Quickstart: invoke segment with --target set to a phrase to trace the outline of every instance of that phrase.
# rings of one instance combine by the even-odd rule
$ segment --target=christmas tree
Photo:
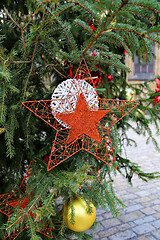
[[[133,175],[138,175],[141,180],[147,181],[160,176],[158,173],[146,173],[141,170],[139,165],[121,156],[124,144],[137,144],[127,136],[127,129],[132,128],[136,133],[146,135],[146,142],[152,140],[158,152],[160,150],[158,144],[152,135],[150,124],[154,124],[159,135],[160,105],[160,81],[158,76],[143,83],[129,85],[125,74],[130,70],[125,64],[126,53],[134,59],[135,53],[138,57],[140,62],[145,60],[147,64],[153,56],[153,45],[160,45],[159,31],[160,6],[158,0],[78,0],[53,1],[49,0],[19,1],[0,3],[1,10],[0,19],[1,26],[0,57],[0,161],[1,168],[0,173],[1,186],[0,209],[1,239],[32,239],[36,240],[45,239],[71,239],[73,235],[80,239],[88,239],[91,237],[84,231],[92,225],[94,229],[95,212],[98,207],[109,208],[113,215],[117,216],[120,208],[124,205],[117,197],[112,186],[113,178],[117,173],[122,174],[131,184]],[[84,205],[86,210],[84,217],[88,222],[77,222],[77,214],[76,205],[79,211]],[[155,91],[151,90],[150,86],[151,82],[155,82]],[[134,122],[137,127],[132,127]],[[129,94],[128,90],[135,95]]]

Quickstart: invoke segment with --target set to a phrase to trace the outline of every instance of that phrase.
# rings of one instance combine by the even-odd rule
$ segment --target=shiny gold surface
[[[72,208],[71,204],[69,204],[64,207],[63,214],[64,220],[67,227],[72,230],[76,232],[80,232],[85,231],[90,228],[93,224],[95,220],[96,216],[96,209],[94,205],[92,203],[90,204],[92,208],[92,212],[91,214],[87,213],[87,205],[84,199],[78,198],[80,199],[75,199],[73,202],[73,206],[74,216],[73,221],[74,219],[74,224],[73,224],[70,222],[71,218],[71,214]]]

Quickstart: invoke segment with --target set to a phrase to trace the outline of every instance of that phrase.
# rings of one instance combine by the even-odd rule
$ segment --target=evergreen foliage
[[[27,208],[22,209],[16,208],[8,223],[6,217],[0,214],[0,221],[1,225],[0,236],[2,240],[6,229],[8,234],[21,228],[24,222],[28,226],[17,239],[31,240],[50,239],[36,231],[43,228],[47,220],[52,227],[53,239],[71,239],[71,235],[75,235],[80,239],[91,239],[86,233],[75,233],[66,228],[61,213],[64,202],[72,201],[76,196],[80,196],[93,202],[96,207],[108,207],[113,215],[117,216],[119,211],[123,204],[117,197],[112,186],[114,176],[119,172],[131,183],[133,174],[138,175],[140,179],[146,181],[160,176],[159,173],[144,173],[137,164],[121,156],[124,144],[137,144],[127,136],[127,129],[132,128],[136,133],[146,135],[146,141],[152,140],[159,152],[159,146],[154,137],[150,125],[155,124],[158,135],[160,131],[159,124],[160,116],[159,103],[154,103],[154,98],[160,94],[153,92],[150,88],[150,84],[154,79],[141,84],[129,85],[126,80],[126,72],[131,70],[125,65],[124,49],[134,58],[135,52],[140,60],[150,61],[153,54],[152,49],[153,44],[160,45],[159,27],[160,5],[158,0],[53,0],[28,0],[24,1],[18,0],[0,2],[1,11],[0,18],[0,154],[0,179],[1,185],[0,190],[1,194],[15,190],[21,202],[26,196],[31,195]],[[126,99],[128,87],[135,92],[136,100],[140,101],[138,108],[146,114],[136,114],[136,109],[129,114],[112,128],[110,132],[117,163],[117,171],[85,152],[81,152],[58,166],[51,171],[47,172],[47,165],[44,160],[44,156],[50,154],[52,143],[56,134],[44,122],[37,118],[20,104],[24,101],[29,100],[50,99],[53,91],[58,84],[70,77],[70,65],[74,76],[82,58],[86,59],[90,71],[97,71],[97,65],[102,68],[101,73],[102,79],[98,86],[97,91],[102,98],[117,99]],[[32,161],[32,168],[30,176],[27,182],[25,194],[23,196],[18,189],[27,167]],[[113,82],[107,81],[110,73],[113,77]],[[34,220],[30,215],[30,211],[37,216]],[[40,200],[41,205],[36,209]],[[95,56],[92,51],[96,51]]]

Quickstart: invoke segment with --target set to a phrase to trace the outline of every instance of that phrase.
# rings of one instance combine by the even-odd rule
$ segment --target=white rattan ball
[[[88,104],[90,110],[98,110],[98,96],[96,90],[88,83],[84,80],[71,79],[67,79],[67,80],[60,83],[54,91],[52,95],[51,107],[53,116],[55,117],[57,121],[63,125],[65,127],[69,127],[64,123],[56,118],[56,114],[66,112],[64,113],[70,112],[74,112],[77,103],[77,99],[82,92]]]

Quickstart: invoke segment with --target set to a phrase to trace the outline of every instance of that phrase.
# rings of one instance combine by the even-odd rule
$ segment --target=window
[[[154,57],[152,57],[151,62],[150,61],[147,65],[145,60],[141,61],[141,63],[139,63],[139,61],[138,56],[135,55],[134,67],[133,71],[134,75],[128,80],[132,80],[145,81],[151,79],[155,77],[154,70],[154,63],[155,65]],[[153,53],[154,51],[154,46],[153,48]]]
[[[134,69],[134,74],[143,73],[154,73],[154,59],[152,56],[151,63],[150,61],[147,65],[145,60],[140,62],[142,63],[140,64],[139,65],[139,60],[137,56],[135,56]]]

